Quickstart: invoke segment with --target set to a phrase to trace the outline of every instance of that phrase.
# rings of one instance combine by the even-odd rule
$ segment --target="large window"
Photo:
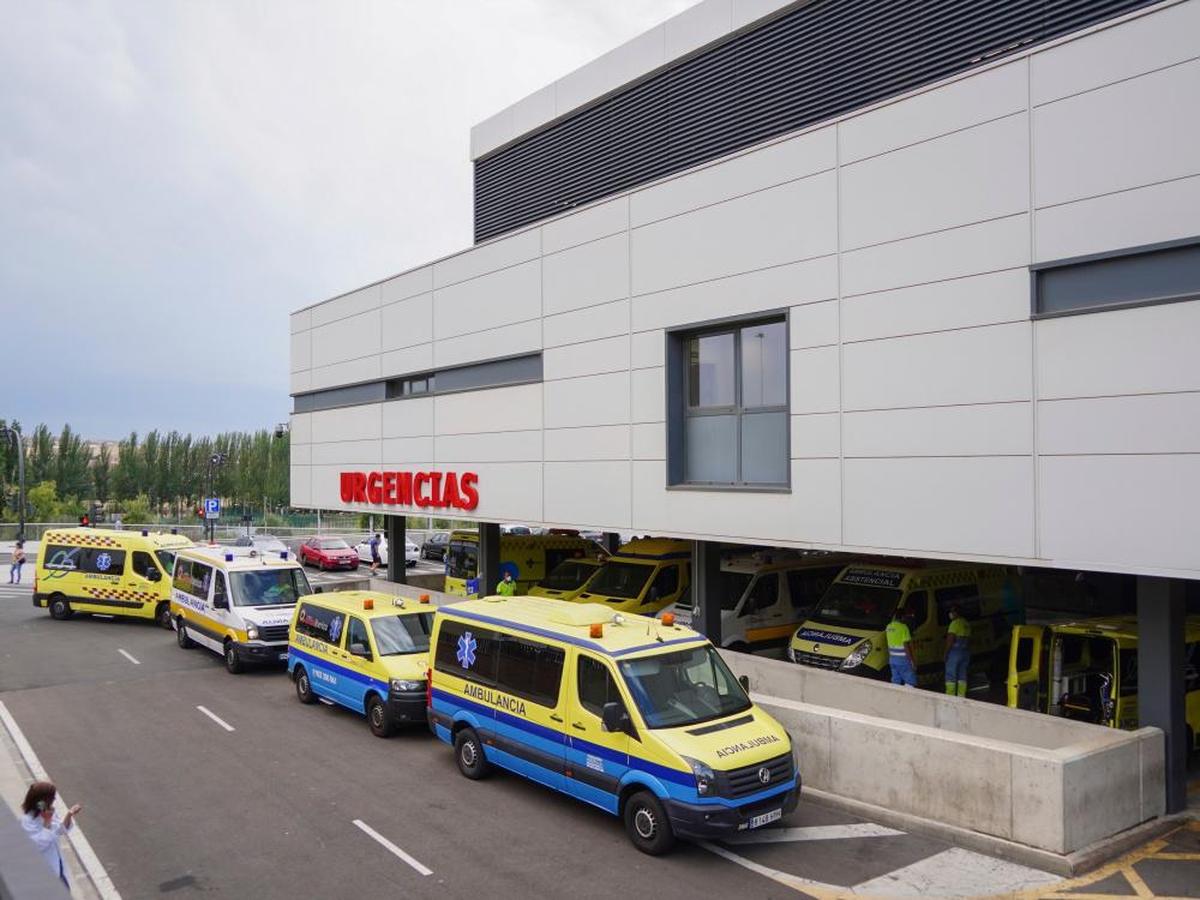
[[[676,366],[682,370],[678,392],[669,392],[673,420],[672,454],[670,479],[674,484],[787,487],[789,481],[788,340],[786,320],[778,319],[728,325],[676,336]]]

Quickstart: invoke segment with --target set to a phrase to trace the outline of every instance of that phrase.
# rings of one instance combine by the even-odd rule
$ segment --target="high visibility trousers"
[[[907,656],[902,649],[899,653],[889,652],[889,661],[891,672],[891,683],[896,684],[903,684],[915,687],[917,683],[916,673],[909,661]]]
[[[952,648],[946,658],[945,667],[945,690],[948,695],[966,696],[968,683],[968,671],[970,655],[967,649]]]

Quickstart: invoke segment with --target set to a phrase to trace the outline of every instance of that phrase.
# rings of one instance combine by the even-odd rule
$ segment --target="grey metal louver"
[[[483,157],[475,162],[475,238],[477,242],[774,137],[843,114],[1115,16],[1152,4],[1155,0],[817,0],[662,71],[513,144]]]

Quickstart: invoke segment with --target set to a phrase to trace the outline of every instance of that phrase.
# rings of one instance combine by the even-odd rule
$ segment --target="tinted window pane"
[[[583,707],[597,716],[601,716],[604,704],[608,702],[622,702],[615,683],[606,666],[598,660],[584,655],[579,655],[577,673],[579,701]]]
[[[741,329],[742,407],[778,406],[787,404],[787,352],[786,329],[784,323],[777,322],[752,326]]]
[[[1036,272],[1036,290],[1037,312],[1053,313],[1123,304],[1143,303],[1200,296],[1200,245],[1190,245],[1044,269]]]
[[[456,621],[445,621],[440,628],[435,657],[436,668],[462,678],[488,685],[495,685],[498,662],[499,636],[494,632]]]
[[[370,645],[365,624],[358,618],[351,617],[348,624],[346,647],[351,648],[356,644],[361,645],[361,648],[369,652]]]
[[[783,412],[746,414],[742,416],[741,446],[742,450],[742,481],[749,483],[770,484],[785,484],[788,480],[788,412]]]
[[[561,650],[536,642],[505,636],[500,641],[498,685],[500,690],[520,696],[548,707],[557,706],[564,655]]]
[[[734,339],[732,332],[695,338],[688,340],[688,375],[689,405],[695,407],[733,406],[735,399]]]
[[[715,416],[689,416],[686,422],[686,480],[693,482],[708,482],[731,483],[737,480],[736,460],[737,454],[737,417],[733,415]]]

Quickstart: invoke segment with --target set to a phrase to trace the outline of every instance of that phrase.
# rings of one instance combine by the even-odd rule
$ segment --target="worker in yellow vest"
[[[969,621],[963,616],[960,606],[956,604],[951,607],[949,612],[950,620],[946,637],[945,652],[945,690],[947,694],[965,697],[967,693],[971,627]]]
[[[913,639],[907,620],[911,618],[911,610],[903,608],[896,611],[892,621],[886,626],[885,635],[887,640],[892,683],[916,687],[917,679]]]
[[[501,581],[497,584],[496,594],[503,596],[512,596],[516,594],[516,582],[513,580],[511,571],[506,570]]]

